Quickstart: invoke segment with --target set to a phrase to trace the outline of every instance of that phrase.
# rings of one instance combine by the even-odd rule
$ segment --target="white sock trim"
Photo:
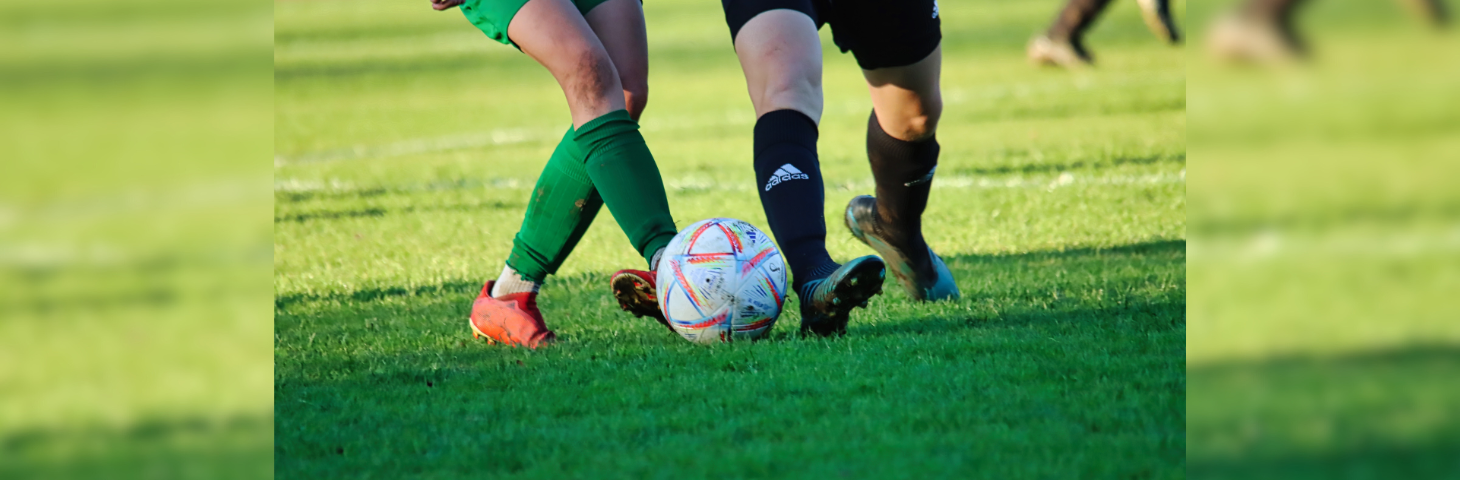
[[[503,271],[496,281],[490,294],[493,297],[497,297],[516,293],[533,292],[537,292],[542,284],[524,279],[523,276],[509,266],[504,266]]]
[[[651,258],[650,265],[650,271],[657,273],[657,268],[664,252],[665,248],[661,247]]]

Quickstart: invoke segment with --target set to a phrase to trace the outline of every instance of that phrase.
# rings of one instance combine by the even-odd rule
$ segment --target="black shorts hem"
[[[835,43],[843,53],[851,52],[862,69],[869,70],[911,65],[928,57],[941,43],[941,27],[936,0],[801,0],[721,0],[733,44],[743,26],[756,16],[767,11],[785,9],[802,12],[812,19],[818,29],[824,24],[830,24]]]
[[[859,46],[842,47],[841,43],[837,44],[843,53],[850,51],[854,56],[860,68],[864,70],[872,70],[884,68],[902,67],[914,64],[926,58],[935,51],[941,42],[941,31],[933,30],[930,35],[922,35],[911,38],[902,38],[888,42],[880,43],[870,49]],[[881,47],[884,45],[896,45],[889,48]]]
[[[808,16],[815,24],[818,30],[823,25],[818,6],[819,0],[722,0],[722,5],[726,19],[726,22],[730,29],[732,46],[741,28],[752,19],[762,13],[774,10],[784,9],[798,11]]]

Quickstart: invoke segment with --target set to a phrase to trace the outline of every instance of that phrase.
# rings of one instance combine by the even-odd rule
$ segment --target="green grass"
[[[325,0],[275,3],[275,468],[279,478],[452,477],[583,478],[795,477],[800,478],[1172,478],[1185,476],[1186,142],[1184,54],[1154,41],[1141,25],[1133,4],[1115,5],[1090,37],[1103,68],[1077,74],[1031,68],[1022,57],[1022,44],[1053,16],[1054,2],[943,2],[946,113],[940,125],[941,166],[926,220],[928,239],[948,261],[964,294],[961,302],[915,305],[896,287],[857,312],[845,338],[800,339],[794,299],[767,340],[710,347],[691,345],[653,323],[620,313],[605,287],[609,272],[641,263],[605,210],[573,256],[542,291],[542,309],[562,342],[537,352],[493,347],[472,340],[464,318],[479,287],[500,271],[534,179],[568,120],[560,93],[544,70],[512,49],[491,43],[457,15],[402,2]],[[752,113],[718,8],[712,1],[648,1],[652,92],[643,130],[664,174],[677,224],[723,215],[766,225],[753,188],[750,159]],[[870,104],[853,59],[828,47],[821,152],[831,220],[852,196],[872,191],[862,142]],[[833,222],[827,245],[836,259],[871,253]]]
[[[0,172],[0,452],[0,479],[256,478],[272,471],[271,241],[271,96],[270,5],[245,1],[189,2],[166,0],[115,2],[81,0],[63,11],[13,2],[0,4],[0,105]]]
[[[1400,2],[1333,0],[1305,5],[1299,20],[1317,55],[1309,65],[1274,69],[1219,69],[1200,54],[1188,57],[1191,140],[1190,237],[1187,438],[1188,473],[1194,478],[1271,479],[1460,478],[1460,385],[1453,381],[1460,369],[1460,310],[1452,299],[1460,287],[1460,197],[1452,184],[1460,173],[1456,79],[1460,79],[1456,32],[1433,32],[1405,13]],[[1189,25],[1209,21],[1222,1],[1192,7]]]

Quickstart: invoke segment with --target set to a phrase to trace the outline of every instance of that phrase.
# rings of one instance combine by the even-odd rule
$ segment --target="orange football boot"
[[[524,346],[532,349],[555,341],[555,333],[547,328],[536,303],[537,292],[514,293],[498,297],[489,296],[495,281],[488,281],[473,305],[469,321],[475,339],[485,337],[489,343],[500,343],[515,347]]]
[[[673,331],[658,305],[654,273],[640,270],[625,269],[617,272],[611,277],[611,286],[614,296],[622,309],[639,317],[649,316]]]

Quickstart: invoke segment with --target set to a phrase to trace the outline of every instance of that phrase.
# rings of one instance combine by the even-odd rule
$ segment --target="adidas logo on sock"
[[[769,179],[764,188],[765,191],[769,191],[773,187],[783,182],[798,179],[809,179],[808,175],[802,172],[790,164],[785,164],[777,169]]]

